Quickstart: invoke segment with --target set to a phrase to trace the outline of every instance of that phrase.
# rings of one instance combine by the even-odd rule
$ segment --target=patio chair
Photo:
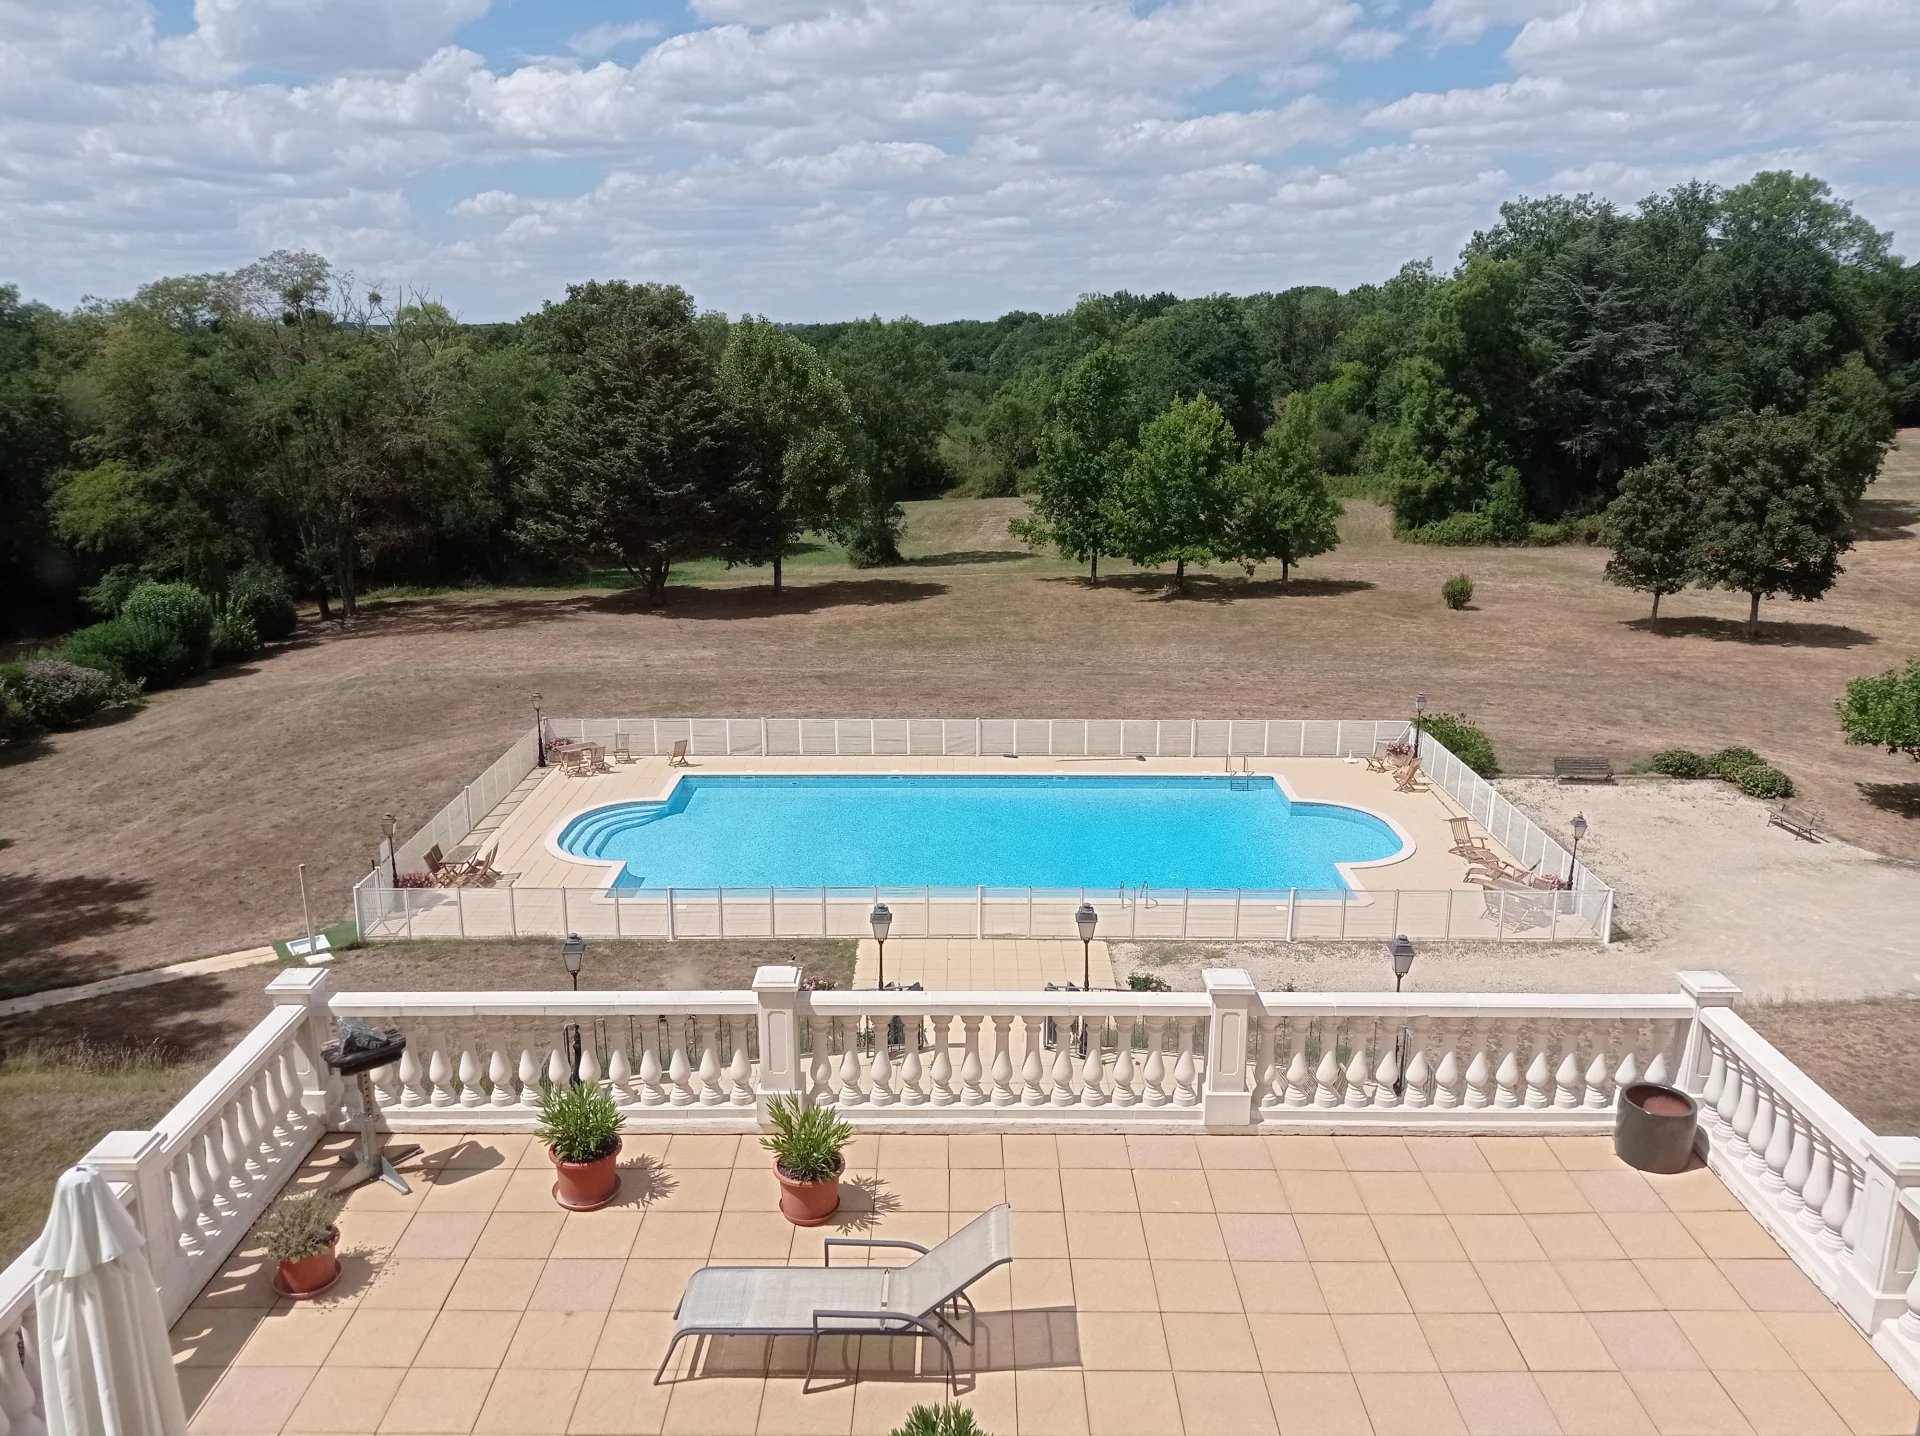
[[[1365,761],[1368,771],[1376,773],[1386,773],[1392,770],[1392,761],[1389,756],[1376,753],[1365,756]]]
[[[669,767],[691,767],[688,757],[688,748],[689,744],[687,739],[680,739],[674,741],[669,761]]]
[[[1453,843],[1449,849],[1450,853],[1473,860],[1490,860],[1497,863],[1499,859],[1485,839],[1476,836],[1472,833],[1469,820],[1464,817],[1448,817]]]
[[[613,752],[614,760],[618,763],[630,763],[637,761],[631,750],[631,739],[629,734],[622,732],[615,735]]]
[[[957,1366],[948,1334],[972,1346],[978,1318],[966,1289],[1011,1258],[1009,1208],[1004,1202],[981,1214],[932,1249],[897,1239],[827,1238],[821,1268],[706,1266],[691,1274],[676,1312],[674,1331],[653,1384],[659,1385],[681,1339],[690,1336],[805,1336],[810,1339],[804,1393],[813,1379],[820,1339],[827,1335],[923,1335],[938,1341],[947,1362],[947,1385],[958,1394]],[[902,1267],[831,1267],[835,1247],[904,1249],[920,1254]],[[968,1317],[970,1330],[962,1332],[957,1322]]]
[[[599,770],[593,749],[584,745],[568,752],[563,761],[565,774],[570,777],[594,776]]]
[[[462,886],[473,885],[492,886],[500,877],[493,862],[500,848],[497,841],[493,846],[467,864],[460,873],[458,883]]]
[[[440,845],[436,844],[428,849],[423,859],[425,870],[437,885],[442,883],[442,870],[445,866],[443,850]]]
[[[1395,773],[1395,789],[1401,792],[1420,792],[1427,791],[1429,785],[1422,779],[1417,759]]]

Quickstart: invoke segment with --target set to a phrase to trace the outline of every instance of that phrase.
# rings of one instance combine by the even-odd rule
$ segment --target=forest
[[[1347,293],[1314,286],[1251,295],[1087,294],[1067,312],[924,325],[910,318],[793,325],[703,311],[671,284],[584,281],[515,323],[465,324],[427,293],[381,294],[314,254],[280,251],[236,272],[158,278],[133,295],[59,311],[0,289],[0,637],[111,625],[140,588],[198,591],[244,646],[234,604],[245,598],[270,626],[284,593],[344,621],[376,585],[507,582],[623,569],[646,603],[662,602],[673,565],[698,557],[779,569],[804,534],[828,535],[863,566],[897,561],[900,500],[939,494],[1029,496],[1019,536],[1098,570],[1105,555],[1149,565],[1290,565],[1333,546],[1340,497],[1386,500],[1401,538],[1440,543],[1610,542],[1613,580],[1659,595],[1693,583],[1812,597],[1848,542],[1849,508],[1872,477],[1896,423],[1920,422],[1920,268],[1818,179],[1771,171],[1731,189],[1691,182],[1624,208],[1589,196],[1515,199],[1444,273],[1424,259]],[[1730,556],[1753,533],[1791,527],[1795,552]]]

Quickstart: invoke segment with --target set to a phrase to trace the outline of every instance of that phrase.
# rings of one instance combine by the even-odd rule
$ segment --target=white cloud
[[[167,46],[175,62],[190,72],[224,77],[260,67],[314,76],[354,71],[404,72],[453,39],[463,27],[487,12],[488,0],[194,0],[195,31]]]
[[[630,45],[638,41],[652,39],[660,35],[660,27],[652,22],[638,21],[623,23],[602,23],[571,35],[566,41],[567,49],[576,54],[591,57],[598,57]]]

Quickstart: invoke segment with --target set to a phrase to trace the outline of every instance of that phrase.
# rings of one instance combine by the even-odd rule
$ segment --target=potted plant
[[[576,1211],[592,1211],[613,1201],[619,1186],[617,1159],[621,1148],[620,1117],[609,1095],[597,1084],[574,1082],[549,1086],[540,1098],[538,1136],[546,1146],[557,1173],[552,1193],[561,1207]]]
[[[268,1255],[279,1264],[272,1286],[282,1295],[295,1299],[310,1298],[330,1288],[341,1274],[337,1255],[339,1200],[324,1192],[314,1192],[284,1199],[271,1210],[259,1227]]]
[[[891,1436],[986,1436],[969,1409],[954,1403],[939,1405],[917,1405],[911,1408],[905,1420],[891,1432]]]
[[[774,1133],[761,1139],[761,1145],[774,1154],[776,1175],[781,1188],[780,1209],[792,1224],[805,1227],[820,1226],[832,1218],[840,1203],[839,1179],[845,1167],[843,1149],[853,1138],[852,1128],[831,1108],[806,1105],[797,1095],[787,1094],[772,1099],[768,1115]]]

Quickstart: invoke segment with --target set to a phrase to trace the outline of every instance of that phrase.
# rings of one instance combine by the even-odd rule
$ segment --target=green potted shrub
[[[841,1202],[839,1180],[845,1166],[843,1150],[853,1137],[853,1130],[832,1108],[806,1105],[798,1095],[785,1094],[771,1100],[768,1117],[774,1133],[761,1139],[761,1145],[774,1154],[776,1175],[781,1188],[780,1210],[793,1224],[806,1227],[819,1226],[831,1219]]]
[[[273,1286],[282,1295],[297,1299],[312,1297],[330,1288],[339,1277],[340,1265],[337,1257],[339,1200],[324,1192],[313,1192],[280,1200],[261,1223],[260,1231],[268,1255],[279,1264]]]
[[[538,1136],[546,1146],[557,1173],[553,1193],[558,1204],[571,1211],[591,1211],[608,1205],[620,1188],[617,1160],[621,1148],[619,1114],[607,1092],[597,1084],[574,1082],[550,1086],[540,1097]]]
[[[917,1405],[911,1408],[904,1421],[891,1432],[889,1436],[987,1436],[968,1408],[952,1403],[939,1405]]]

